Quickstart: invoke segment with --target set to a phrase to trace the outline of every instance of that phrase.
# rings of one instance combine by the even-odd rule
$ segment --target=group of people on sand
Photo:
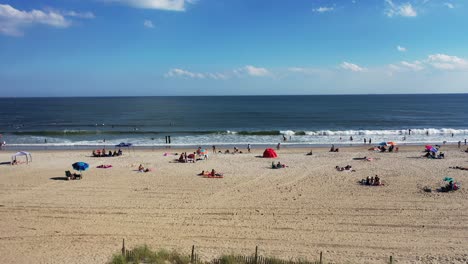
[[[148,168],[144,168],[144,167],[141,163],[138,168],[138,172],[149,172],[152,170]]]
[[[399,150],[399,148],[394,146],[395,145],[389,145],[391,146],[387,149],[383,144],[383,146],[379,146],[368,149],[371,151],[384,152],[398,152]]]
[[[114,150],[114,152],[110,151],[106,154],[106,150],[104,149],[101,150],[103,151],[99,150],[93,150],[92,154],[94,158],[95,157],[110,157],[121,156],[123,154],[121,149],[117,150],[119,151]]]
[[[447,185],[440,188],[439,191],[442,192],[446,192],[455,191],[459,189],[458,183],[457,183],[452,180],[450,180]]]
[[[376,186],[380,186],[384,184],[381,181],[379,176],[377,175],[374,176],[376,177],[369,177],[369,176],[365,179],[363,179],[359,182],[363,185]]]
[[[352,167],[351,165],[347,165],[344,167],[337,166],[335,167],[337,171],[344,171],[351,172],[355,172],[355,171]]]
[[[203,170],[202,172],[197,175],[203,176],[212,177],[223,177],[223,173],[220,172],[216,172],[215,169],[212,169],[211,172]]]
[[[436,152],[430,151],[428,152],[427,153],[423,155],[423,157],[435,159],[443,159],[445,158],[445,154],[443,152],[439,152],[439,154],[436,154]]]
[[[271,166],[272,168],[273,169],[277,169],[289,167],[284,164],[282,164],[278,161],[276,165],[273,161]]]
[[[196,161],[196,152],[189,154],[186,153],[188,152],[182,152],[177,160],[178,162],[185,163],[191,162],[195,163]]]
[[[228,149],[227,148],[224,152],[224,154],[242,154],[243,152],[236,147],[234,147],[232,152]],[[222,151],[218,151],[218,153],[223,153]],[[249,151],[250,153],[250,148],[248,149]]]

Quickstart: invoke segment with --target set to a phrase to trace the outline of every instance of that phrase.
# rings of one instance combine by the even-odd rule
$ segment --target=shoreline
[[[65,145],[43,144],[9,144],[1,147],[0,151],[17,151],[32,150],[36,151],[47,150],[57,150],[55,151],[72,150],[80,151],[82,150],[111,149],[120,149],[124,150],[128,149],[135,150],[154,150],[187,149],[197,148],[200,146],[210,151],[212,150],[212,144],[183,144],[143,145],[138,145],[130,147],[118,147],[114,145],[99,144],[93,145]],[[307,144],[299,143],[279,142],[281,145],[281,149],[306,149],[310,148],[329,149],[333,145],[339,148],[362,148],[366,147],[370,148],[379,145],[358,143],[324,144]],[[454,146],[458,148],[458,142],[448,142],[444,144],[439,142],[425,142],[423,143],[398,143],[397,147],[423,147],[426,145],[437,145],[450,148]],[[217,150],[222,149],[231,149],[234,147],[241,149],[247,148],[247,144],[224,143],[222,144],[215,144]],[[251,143],[251,149],[260,149],[271,148],[276,149],[277,144],[261,143]],[[468,146],[461,142],[461,149],[468,148]]]

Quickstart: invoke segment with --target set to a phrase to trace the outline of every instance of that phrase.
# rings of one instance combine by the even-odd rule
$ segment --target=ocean
[[[284,146],[319,146],[361,144],[370,139],[376,144],[381,142],[392,141],[402,144],[447,143],[463,142],[468,136],[468,94],[430,94],[426,95],[324,95],[290,96],[208,96],[186,97],[87,97],[65,98],[0,98],[0,140],[7,143],[6,147],[19,149],[36,148],[86,148],[111,146],[125,141],[139,147],[168,147],[167,136],[171,137],[171,146],[177,147],[198,146],[239,146],[250,144],[254,146],[264,146],[275,145],[279,142]]]

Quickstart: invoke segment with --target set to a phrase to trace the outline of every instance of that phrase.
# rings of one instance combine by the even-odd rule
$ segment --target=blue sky
[[[266,0],[74,0],[16,1],[0,0],[0,96],[81,96],[208,95],[323,94],[434,93],[468,92],[468,2],[463,0],[356,0],[342,1],[296,0],[292,1]]]

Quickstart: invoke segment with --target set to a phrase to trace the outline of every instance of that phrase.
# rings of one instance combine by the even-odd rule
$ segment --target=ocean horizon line
[[[408,95],[412,96],[413,95],[417,96],[422,95],[468,95],[468,93],[361,93],[353,94],[348,94],[276,94],[274,95],[266,94],[246,95],[248,94],[234,95],[114,95],[106,96],[102,95],[70,96],[26,96],[4,97],[0,96],[0,99],[23,99],[46,98],[52,98],[56,99],[65,98],[125,98],[164,97],[275,97],[288,96],[292,97],[297,96],[375,96]]]

